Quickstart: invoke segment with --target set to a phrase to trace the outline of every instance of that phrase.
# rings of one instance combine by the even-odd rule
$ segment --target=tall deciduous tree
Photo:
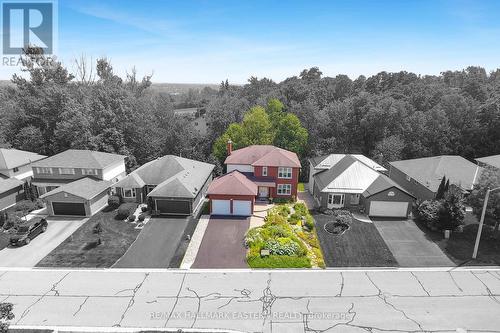
[[[500,187],[500,170],[492,167],[486,167],[481,174],[478,181],[468,199],[468,202],[471,206],[475,215],[479,218],[481,215],[485,197],[487,190]],[[485,219],[486,223],[495,226],[495,230],[498,230],[500,219],[500,195],[498,191],[493,193],[492,192],[488,201]]]

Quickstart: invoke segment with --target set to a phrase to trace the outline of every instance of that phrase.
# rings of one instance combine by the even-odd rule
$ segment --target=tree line
[[[266,78],[251,77],[246,85],[232,85],[226,79],[217,90],[209,88],[176,96],[151,89],[151,75],[139,79],[134,70],[124,78],[117,76],[107,58],[95,61],[94,76],[83,70],[71,73],[58,61],[44,56],[29,48],[24,57],[23,75],[13,75],[13,86],[0,87],[0,144],[49,155],[71,148],[81,148],[120,153],[129,156],[127,165],[130,169],[165,154],[173,154],[217,164],[220,173],[224,155],[222,146],[230,136],[240,146],[255,143],[270,143],[296,151],[303,161],[308,157],[331,153],[362,153],[380,162],[445,154],[457,154],[470,159],[500,153],[500,69],[489,73],[482,67],[469,67],[460,71],[447,71],[435,76],[422,76],[407,72],[392,73],[382,72],[369,77],[361,76],[353,80],[345,75],[325,78],[317,67],[304,70],[299,74],[278,83]],[[205,108],[209,133],[204,137],[197,133],[189,120],[174,113],[175,108],[188,105]],[[256,122],[265,128],[252,127]],[[252,133],[257,128],[259,135]]]

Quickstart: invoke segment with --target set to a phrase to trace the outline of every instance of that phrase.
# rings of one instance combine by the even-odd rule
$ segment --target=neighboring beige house
[[[95,151],[70,149],[32,164],[33,174],[33,178],[32,182],[37,188],[39,195],[42,195],[55,189],[62,185],[70,183],[85,177],[89,177],[98,180],[107,181],[114,183],[125,177],[126,173],[125,166],[125,156],[116,154]]]
[[[32,168],[31,164],[40,160],[46,158],[46,156],[31,152],[15,149],[10,149],[0,148],[0,178],[14,178],[18,180],[23,180],[31,178],[33,175]]]

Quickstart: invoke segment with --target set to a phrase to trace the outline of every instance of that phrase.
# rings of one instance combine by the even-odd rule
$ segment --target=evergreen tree
[[[445,189],[446,185],[446,178],[444,175],[443,177],[437,191],[436,196],[436,200],[440,200],[444,198],[444,195],[446,191]]]

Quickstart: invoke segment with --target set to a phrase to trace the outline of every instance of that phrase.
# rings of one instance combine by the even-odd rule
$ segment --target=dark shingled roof
[[[124,160],[126,156],[115,154],[95,151],[70,149],[42,160],[36,162],[31,165],[34,167],[49,167],[72,168],[84,168],[103,169],[113,164]]]
[[[476,159],[476,161],[483,163],[487,165],[492,166],[496,168],[500,169],[500,153],[499,155],[495,155],[479,158]]]
[[[388,177],[382,174],[381,174],[363,193],[363,197],[368,197],[386,190],[394,187],[397,188],[403,192],[414,198],[415,198],[413,195],[408,192],[402,187]]]
[[[61,192],[65,192],[84,199],[89,200],[106,190],[111,186],[111,182],[107,181],[98,180],[88,177],[86,177],[67,184],[65,184],[39,197],[42,198],[46,198]]]

